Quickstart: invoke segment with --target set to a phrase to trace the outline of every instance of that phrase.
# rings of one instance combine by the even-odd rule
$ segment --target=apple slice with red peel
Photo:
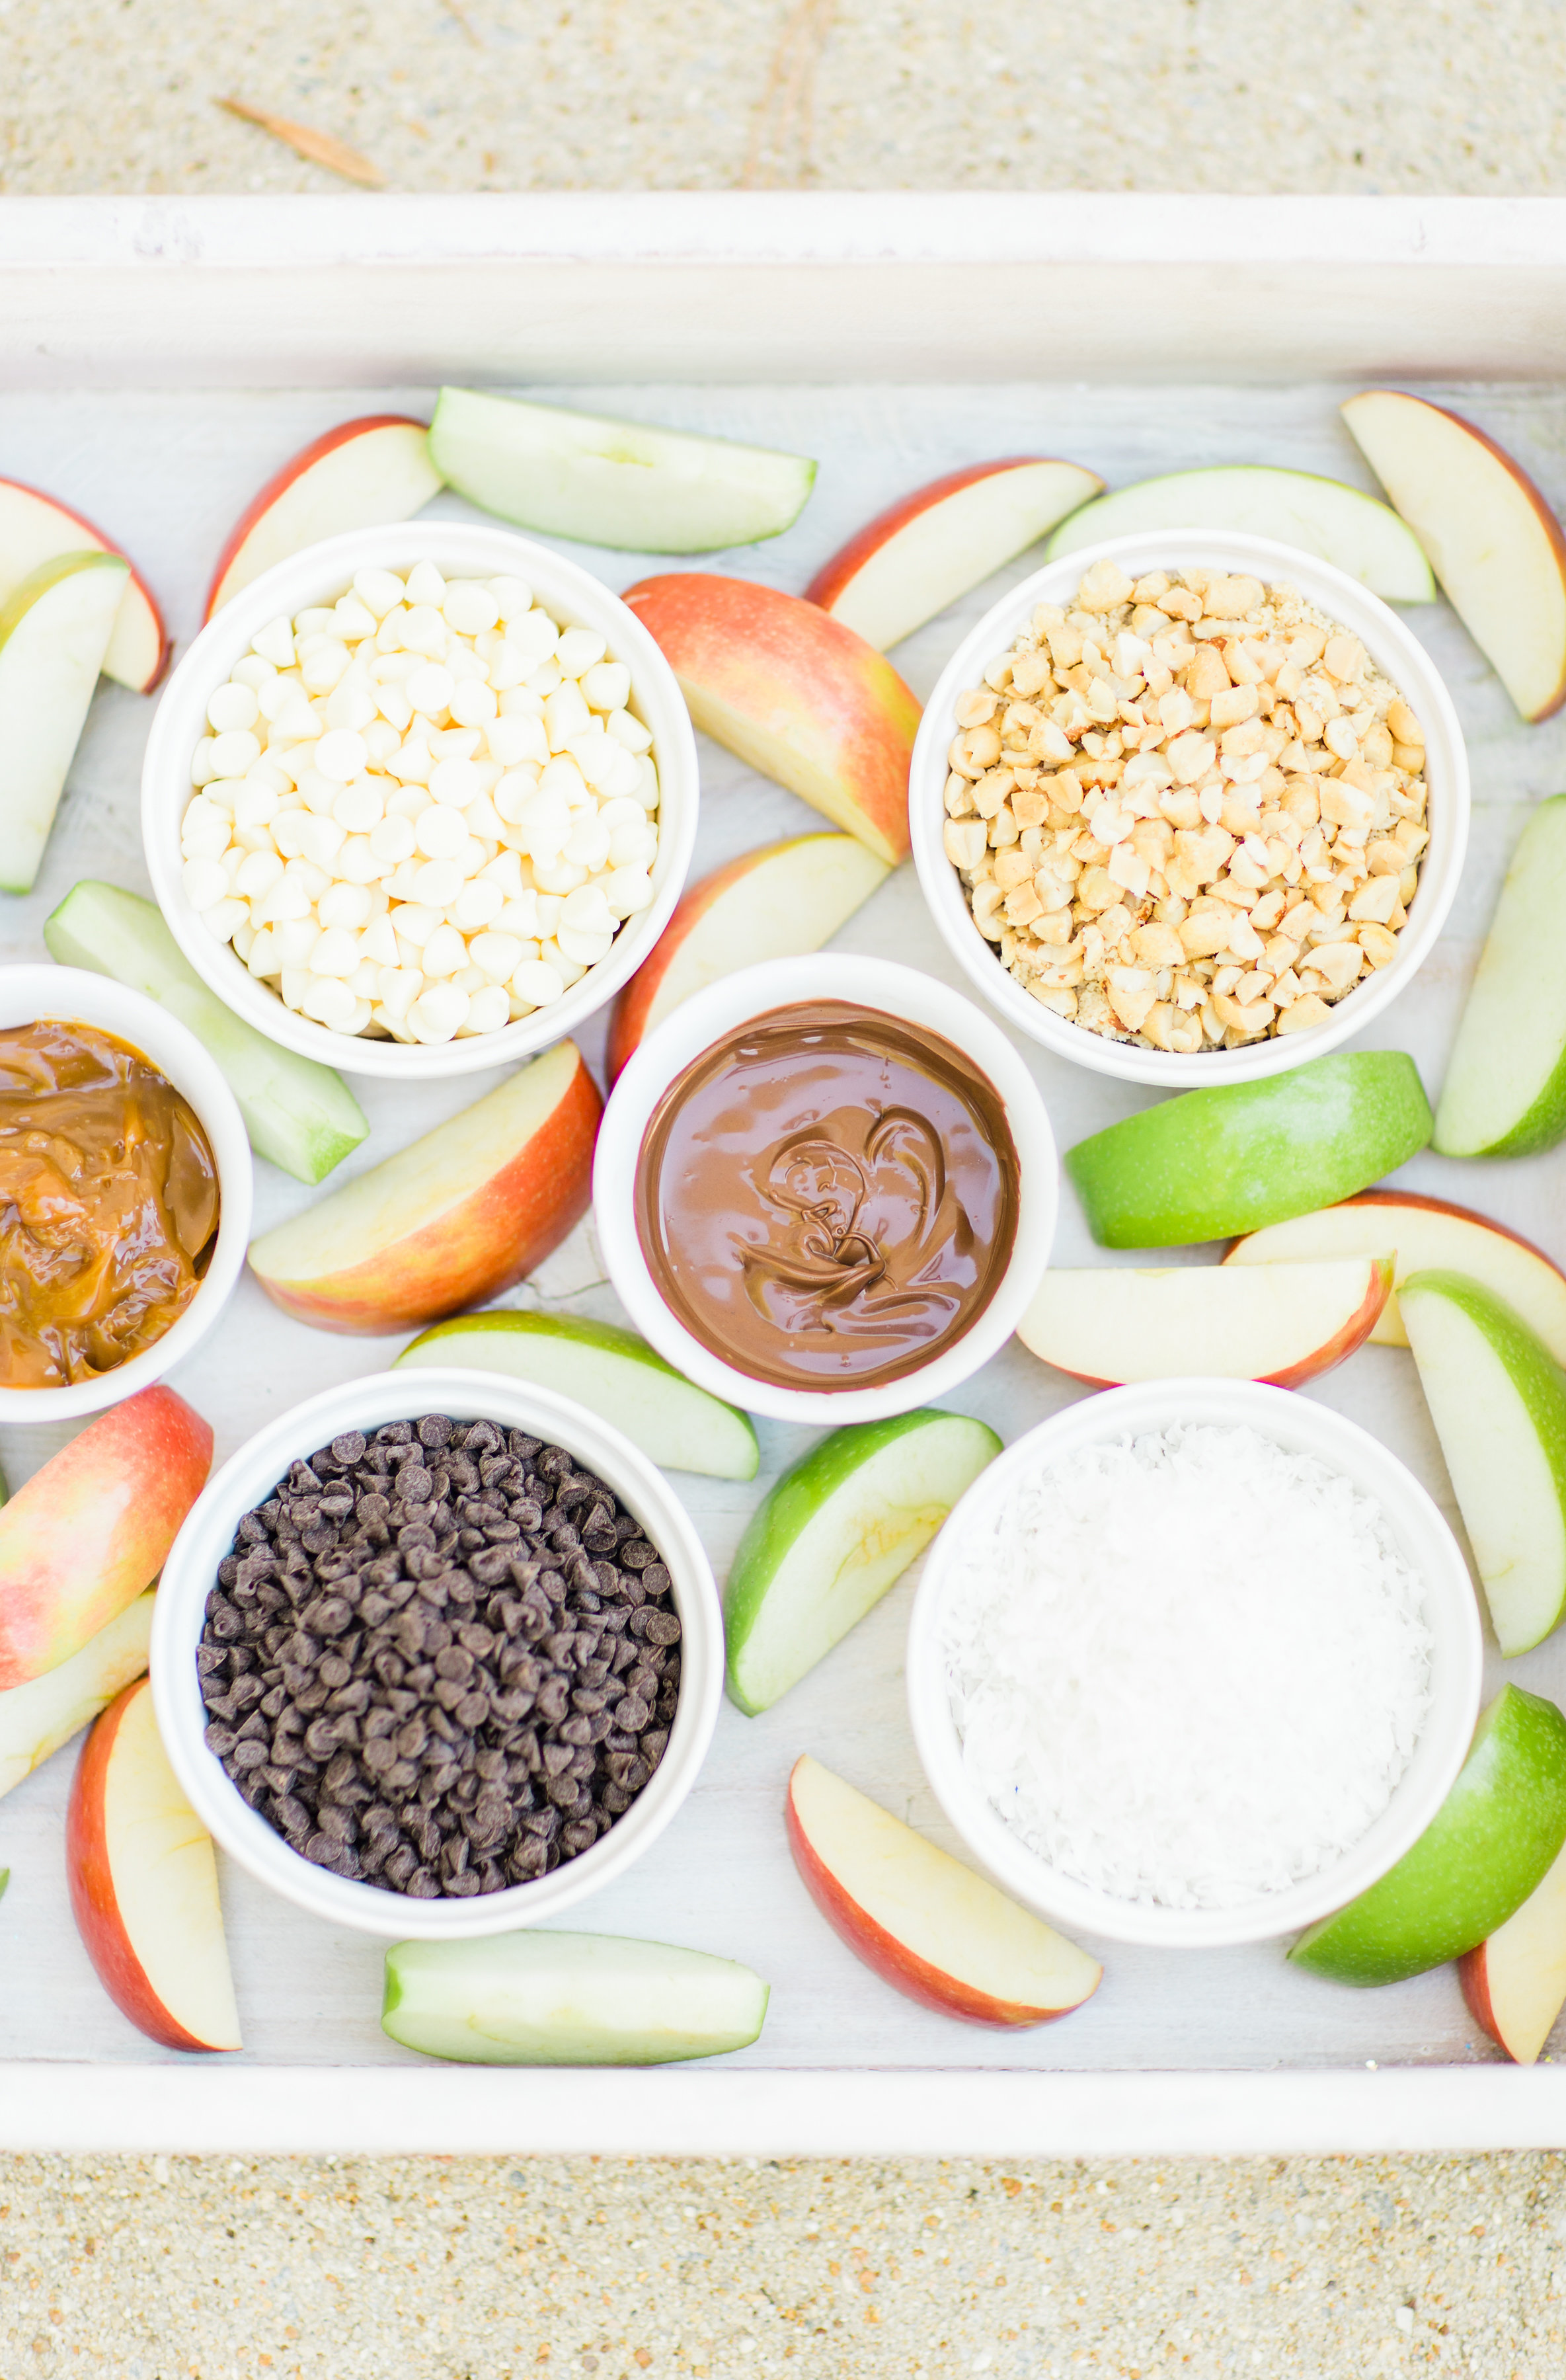
[[[0,479],[0,603],[38,568],[66,553],[97,550],[126,561],[129,574],[103,660],[103,674],[133,691],[151,693],[166,669],[171,645],[156,600],[120,548],[84,516],[43,492],[16,481]]]
[[[1479,1281],[1527,1318],[1558,1362],[1566,1365],[1566,1275],[1536,1245],[1473,1208],[1409,1192],[1372,1190],[1331,1206],[1259,1230],[1233,1242],[1222,1259],[1224,1267],[1316,1262],[1395,1250],[1393,1292],[1370,1331],[1371,1343],[1407,1347],[1408,1343],[1396,1291],[1414,1272],[1434,1269],[1460,1272]]]
[[[686,891],[654,948],[617,999],[610,1027],[606,1069],[612,1084],[639,1043],[684,1001],[729,973],[771,959],[807,953],[822,947],[885,880],[888,865],[853,834],[819,833],[798,837],[746,853]]]
[[[416,418],[387,414],[356,418],[334,426],[290,458],[261,489],[242,516],[220,554],[203,617],[208,620],[242,588],[271,566],[310,545],[348,530],[400,522],[419,511],[444,484],[430,455],[428,425]]]
[[[1392,1258],[1388,1255],[1233,1269],[1219,1266],[1148,1269],[1050,1269],[1016,1330],[1029,1351],[1060,1370],[1099,1387],[1186,1375],[1251,1379],[1295,1389],[1341,1362],[1367,1340],[1391,1290]]]
[[[882,651],[910,635],[1099,493],[1104,482],[1098,475],[1065,460],[1015,455],[958,469],[901,498],[863,528],[819,570],[804,594]]]
[[[321,1329],[371,1336],[426,1323],[496,1296],[545,1259],[586,1211],[590,1199],[592,1154],[603,1102],[574,1043],[568,1040],[541,1054],[474,1105],[250,1245],[249,1263],[269,1296],[285,1311]]]
[[[112,1699],[147,1669],[154,1595],[141,1594],[73,1656],[40,1676],[0,1694],[0,1797],[9,1791],[98,1715]]]
[[[1535,2064],[1566,2000],[1566,1852],[1562,1852],[1530,1896],[1499,1929],[1457,1962],[1464,1999],[1476,2022],[1515,2063]]]
[[[908,773],[920,712],[917,698],[876,648],[815,604],[764,586],[711,574],[680,573],[645,579],[626,591],[624,600],[641,619],[673,666],[696,725],[763,773],[783,784],[893,866],[908,856]]]
[[[970,1869],[932,1844],[812,1758],[804,1755],[791,1772],[785,1805],[787,1837],[800,1876],[824,1916],[851,1950],[889,1985],[940,2014],[1007,2030],[1038,2025],[1068,2013],[1091,1997],[1102,1976],[1100,1964]]]
[[[1566,700],[1566,542],[1552,509],[1536,485],[1505,450],[1463,417],[1402,392],[1380,389],[1361,394],[1341,406],[1344,421],[1397,509],[1417,536],[1447,596],[1526,721],[1547,718]]]
[[[79,1764],[67,1815],[67,1866],[73,1914],[99,1979],[122,2012],[146,2035],[170,2049],[218,2051],[242,2047],[219,1900],[213,1848],[175,1779],[158,1731],[150,1685],[144,1679],[129,1686],[94,1725]]]

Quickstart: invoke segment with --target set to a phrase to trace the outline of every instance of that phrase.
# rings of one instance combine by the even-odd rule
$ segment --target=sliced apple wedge
[[[1016,1331],[1026,1347],[1054,1367],[1099,1387],[1184,1375],[1247,1378],[1292,1389],[1341,1363],[1368,1338],[1391,1290],[1392,1258],[1384,1256],[1235,1269],[1211,1266],[1136,1269],[1114,1268],[1050,1270]]]
[[[1460,1982],[1468,2009],[1487,2035],[1517,2064],[1536,2063],[1566,2001],[1566,1854],[1563,1851],[1521,1908],[1482,1943],[1458,1961]]]
[[[1470,1208],[1410,1192],[1366,1190],[1339,1204],[1260,1229],[1233,1243],[1222,1259],[1224,1267],[1313,1263],[1395,1250],[1393,1291],[1369,1334],[1372,1344],[1408,1345],[1395,1293],[1411,1273],[1432,1269],[1452,1270],[1474,1278],[1529,1319],[1557,1361],[1566,1365],[1566,1276],[1543,1252],[1507,1228]]]
[[[415,418],[388,414],[357,418],[334,426],[285,463],[248,505],[219,555],[203,617],[209,621],[219,608],[264,570],[309,546],[347,530],[395,523],[414,516],[440,491],[443,480],[431,456],[427,424]]]
[[[761,2033],[770,1988],[753,1971],[734,1961],[662,1943],[574,1933],[528,1931],[464,1941],[397,1943],[386,1953],[382,2027],[391,2038],[425,2055],[493,2065],[640,2066],[725,2054],[747,2046]]]
[[[6,730],[0,744],[0,890],[21,893],[32,888],[85,721],[130,571],[123,556],[95,551],[63,554],[43,565],[12,591],[0,609],[0,718]]]
[[[788,1840],[800,1876],[824,1916],[850,1949],[891,1986],[939,2013],[991,2027],[1015,2029],[1048,2022],[1084,2004],[1101,1981],[1102,1968],[1085,1952],[812,1758],[804,1755],[791,1772],[785,1807]]]
[[[1400,602],[1431,601],[1437,592],[1430,567],[1415,535],[1389,505],[1341,481],[1293,470],[1244,465],[1191,470],[1155,478],[1100,495],[1063,522],[1050,540],[1047,558],[1051,561],[1107,539],[1174,528],[1263,535],[1317,556],[1359,580],[1385,600]]]
[[[1103,488],[1100,477],[1070,462],[1034,456],[1014,456],[971,466],[953,472],[901,498],[858,531],[817,574],[804,593],[880,650],[899,642],[1028,547]]]
[[[612,1084],[641,1040],[686,999],[733,971],[768,960],[807,953],[823,946],[886,879],[888,864],[852,834],[819,832],[747,852],[686,892],[654,948],[618,997],[611,1022],[606,1070]]]
[[[104,1988],[129,2022],[168,2049],[220,2051],[242,2047],[219,1900],[213,1847],[177,1785],[158,1732],[150,1684],[144,1679],[128,1687],[94,1725],[78,1767],[67,1815],[67,1870],[73,1912],[85,1947]]]
[[[1508,871],[1459,1028],[1438,1107],[1434,1140],[1440,1153],[1461,1157],[1508,1157],[1536,1154],[1566,1135],[1566,947],[1560,927],[1566,897],[1566,795],[1542,802],[1526,823]]]
[[[0,1694],[0,1797],[8,1792],[87,1724],[127,1684],[146,1671],[154,1596],[149,1592],[137,1597],[74,1655],[40,1676]]]
[[[17,481],[0,480],[0,603],[42,565],[67,553],[97,551],[126,558],[129,574],[103,658],[103,674],[131,690],[149,694],[163,676],[172,647],[159,608],[147,585],[115,544],[85,517],[54,498]]]
[[[1402,392],[1382,389],[1360,395],[1341,406],[1345,423],[1398,510],[1415,533],[1448,598],[1526,721],[1548,717],[1566,698],[1566,543],[1550,505],[1515,460],[1476,427],[1456,414]]]
[[[620,1327],[573,1317],[510,1310],[463,1316],[435,1325],[404,1350],[393,1368],[459,1366],[524,1378],[574,1399],[625,1434],[659,1466],[741,1480],[755,1476],[759,1458],[755,1431],[748,1416],[687,1381],[637,1335]]]

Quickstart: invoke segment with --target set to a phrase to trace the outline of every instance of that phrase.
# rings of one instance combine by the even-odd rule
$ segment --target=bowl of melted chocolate
[[[163,1376],[215,1320],[242,1265],[249,1223],[251,1172],[248,1142],[233,1095],[214,1062],[184,1026],[150,1000],[85,971],[43,966],[0,968],[0,1419],[57,1419],[98,1410]]]
[[[1050,1131],[1030,1074],[1002,1034],[968,1002],[931,978],[873,960],[830,957],[778,962],[742,972],[687,1002],[638,1050],[616,1086],[600,1136],[594,1194],[604,1258],[622,1298],[659,1351],[701,1384],[759,1412],[845,1421],[906,1410],[969,1376],[1008,1336],[1043,1272],[1053,1227],[1058,1176]]]

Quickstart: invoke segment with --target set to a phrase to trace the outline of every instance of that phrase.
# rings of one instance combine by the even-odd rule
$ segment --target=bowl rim
[[[617,1077],[601,1122],[593,1175],[595,1229],[607,1273],[633,1324],[665,1360],[714,1396],[769,1418],[833,1427],[902,1415],[958,1388],[1005,1344],[1044,1276],[1058,1219],[1061,1165],[1045,1102],[1026,1063],[994,1020],[937,976],[879,958],[825,952],[759,964],[722,978],[685,1001],[640,1043]],[[1002,1100],[1019,1161],[1019,1213],[1011,1260],[989,1305],[965,1334],[928,1364],[879,1387],[834,1391],[795,1390],[751,1378],[723,1362],[684,1327],[662,1301],[641,1250],[634,1215],[635,1188],[644,1135],[656,1103],[677,1075],[723,1034],[771,1010],[820,1000],[839,1000],[909,1018],[956,1043],[983,1071]]]
[[[93,1380],[49,1389],[0,1389],[0,1423],[26,1427],[75,1420],[107,1409],[162,1379],[191,1353],[217,1323],[239,1278],[246,1259],[253,1207],[253,1162],[249,1138],[235,1095],[220,1067],[190,1028],[159,1002],[105,975],[42,961],[23,961],[0,966],[0,1028],[28,1020],[6,1013],[18,1002],[37,1017],[92,1025],[137,1049],[188,1100],[208,1135],[218,1173],[219,1224],[211,1261],[189,1305],[162,1338],[132,1358]]]
[[[684,890],[694,851],[700,789],[694,731],[674,672],[646,626],[608,585],[578,563],[503,525],[437,517],[344,533],[298,551],[248,583],[201,627],[158,696],[140,775],[142,839],[155,899],[179,947],[204,983],[236,1014],[280,1046],[341,1072],[385,1080],[439,1079],[516,1062],[573,1034],[615,996],[650,953]],[[188,758],[205,726],[206,701],[261,629],[282,613],[290,616],[331,587],[346,587],[358,569],[381,566],[407,571],[426,558],[451,575],[489,576],[510,570],[559,618],[599,629],[632,674],[632,703],[651,732],[660,783],[659,840],[650,905],[624,922],[607,954],[553,1003],[493,1032],[431,1045],[375,1041],[336,1033],[291,1011],[203,928],[183,892],[178,828],[189,797]]]
[[[906,1695],[916,1746],[931,1791],[971,1856],[1014,1897],[1074,1933],[1158,1949],[1229,1949],[1293,1933],[1340,1909],[1386,1874],[1423,1834],[1444,1801],[1468,1754],[1483,1689],[1484,1643],[1477,1600],[1466,1562],[1443,1515],[1413,1473],[1372,1433],[1313,1398],[1257,1382],[1195,1375],[1138,1383],[1081,1398],[1014,1440],[956,1504],[930,1548],[910,1614],[906,1653]],[[1034,1462],[1112,1436],[1166,1427],[1187,1418],[1243,1426],[1311,1453],[1376,1498],[1406,1556],[1424,1580],[1433,1653],[1431,1712],[1407,1767],[1384,1812],[1339,1861],[1299,1884],[1232,1909],[1187,1911],[1123,1900],[1060,1875],[1018,1839],[967,1779],[945,1691],[938,1638],[952,1555],[970,1517]]]
[[[1015,1028],[1062,1057],[1118,1079],[1170,1089],[1232,1085],[1282,1074],[1328,1053],[1374,1022],[1402,991],[1433,950],[1455,899],[1466,849],[1471,812],[1470,772],[1463,734],[1450,693],[1432,658],[1396,613],[1360,581],[1306,552],[1269,538],[1192,528],[1106,539],[1045,565],[1010,589],[966,634],[945,665],[926,705],[910,765],[909,820],[915,867],[928,907],[943,942],[979,993]],[[1099,560],[1128,566],[1244,568],[1269,582],[1286,581],[1362,639],[1376,664],[1418,713],[1426,734],[1429,843],[1422,863],[1419,898],[1392,960],[1334,1004],[1329,1021],[1306,1031],[1232,1050],[1175,1055],[1105,1038],[1048,1012],[1010,977],[975,925],[942,842],[946,752],[953,736],[952,706],[957,695],[980,678],[986,662],[1009,643],[1038,601],[1057,599]]]
[[[247,1440],[212,1478],[181,1527],[164,1564],[153,1611],[150,1669],[159,1730],[173,1769],[197,1816],[225,1851],[255,1879],[315,1917],[388,1939],[468,1940],[550,1921],[618,1877],[664,1832],[696,1782],[715,1727],[723,1678],[722,1627],[717,1585],[693,1523],[662,1474],[623,1434],[572,1400],[503,1375],[452,1366],[364,1375],[292,1406]],[[314,1867],[243,1802],[203,1739],[204,1718],[193,1658],[207,1598],[237,1523],[295,1460],[343,1431],[443,1409],[460,1419],[490,1418],[562,1445],[596,1472],[648,1528],[670,1571],[682,1629],[681,1694],[668,1747],[653,1777],[608,1833],[585,1852],[542,1877],[468,1899],[418,1900]]]

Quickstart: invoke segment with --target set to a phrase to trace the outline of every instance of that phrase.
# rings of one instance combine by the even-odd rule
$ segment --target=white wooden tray
[[[219,541],[260,481],[309,436],[356,410],[428,409],[437,376],[547,382],[563,399],[816,454],[823,466],[807,511],[787,537],[727,558],[730,569],[796,590],[849,530],[899,492],[965,460],[1026,450],[1069,455],[1119,482],[1187,464],[1274,461],[1370,484],[1336,411],[1353,386],[1389,377],[1457,403],[1566,502],[1566,202],[693,198],[0,202],[0,471],[59,492],[127,544],[188,640]],[[1475,2033],[1450,1967],[1390,1990],[1354,1993],[1292,1972],[1279,1945],[1209,1956],[1105,1949],[1106,1983],[1083,2011],[1041,2032],[993,2034],[929,2015],[880,1984],[832,1936],[792,1871],[780,1816],[787,1768],[805,1748],[950,1845],[908,1737],[900,1670],[911,1575],[824,1665],[759,1720],[725,1708],[704,1778],[675,1826],[632,1875],[583,1907],[580,1925],[662,1937],[747,1960],[773,1985],[767,2029],[752,2049],[711,2067],[649,2073],[477,2073],[419,2062],[380,2034],[377,1944],[318,1926],[229,1869],[223,1890],[248,2048],[230,2059],[169,2056],[128,2026],[99,1988],[70,1921],[61,1849],[71,1750],[0,1803],[0,2143],[6,2145],[996,2154],[1556,2144],[1566,2139],[1566,2073],[1506,2069]],[[1527,730],[1444,604],[1405,613],[1448,675],[1470,740],[1476,794],[1472,856],[1447,940],[1371,1041],[1411,1050],[1434,1091],[1504,864],[1530,803],[1566,785],[1566,720]],[[100,691],[35,894],[0,902],[0,954],[41,956],[42,918],[84,874],[143,888],[137,777],[151,705],[108,686]],[[321,1335],[282,1318],[248,1281],[209,1346],[176,1380],[216,1427],[219,1458],[310,1390],[382,1366],[402,1342]],[[1406,1354],[1368,1348],[1311,1391],[1378,1432],[1452,1513],[1450,1488]],[[1400,1179],[1481,1207],[1566,1257],[1562,1155],[1488,1167],[1418,1158]],[[814,820],[794,798],[706,744],[697,872]],[[1074,1397],[1073,1386],[1014,1347],[953,1400],[1012,1438]],[[679,1478],[721,1576],[748,1512],[807,1434],[762,1424],[763,1476],[751,1487]],[[904,868],[841,937],[955,981]],[[443,1087],[358,1086],[373,1127],[343,1179],[480,1095],[480,1076]],[[1062,1148],[1147,1099],[1026,1047]],[[605,1317],[617,1310],[579,1239],[525,1293]],[[1002,578],[908,641],[893,657],[920,694]],[[1519,1682],[1566,1699],[1566,1639],[1506,1667]],[[0,1456],[15,1487],[54,1450],[55,1436],[4,1430]],[[312,1194],[258,1165],[258,1229],[298,1208]],[[1124,1261],[1094,1250],[1068,1193],[1057,1248],[1062,1263]],[[625,586],[658,561],[575,548],[611,585]]]

